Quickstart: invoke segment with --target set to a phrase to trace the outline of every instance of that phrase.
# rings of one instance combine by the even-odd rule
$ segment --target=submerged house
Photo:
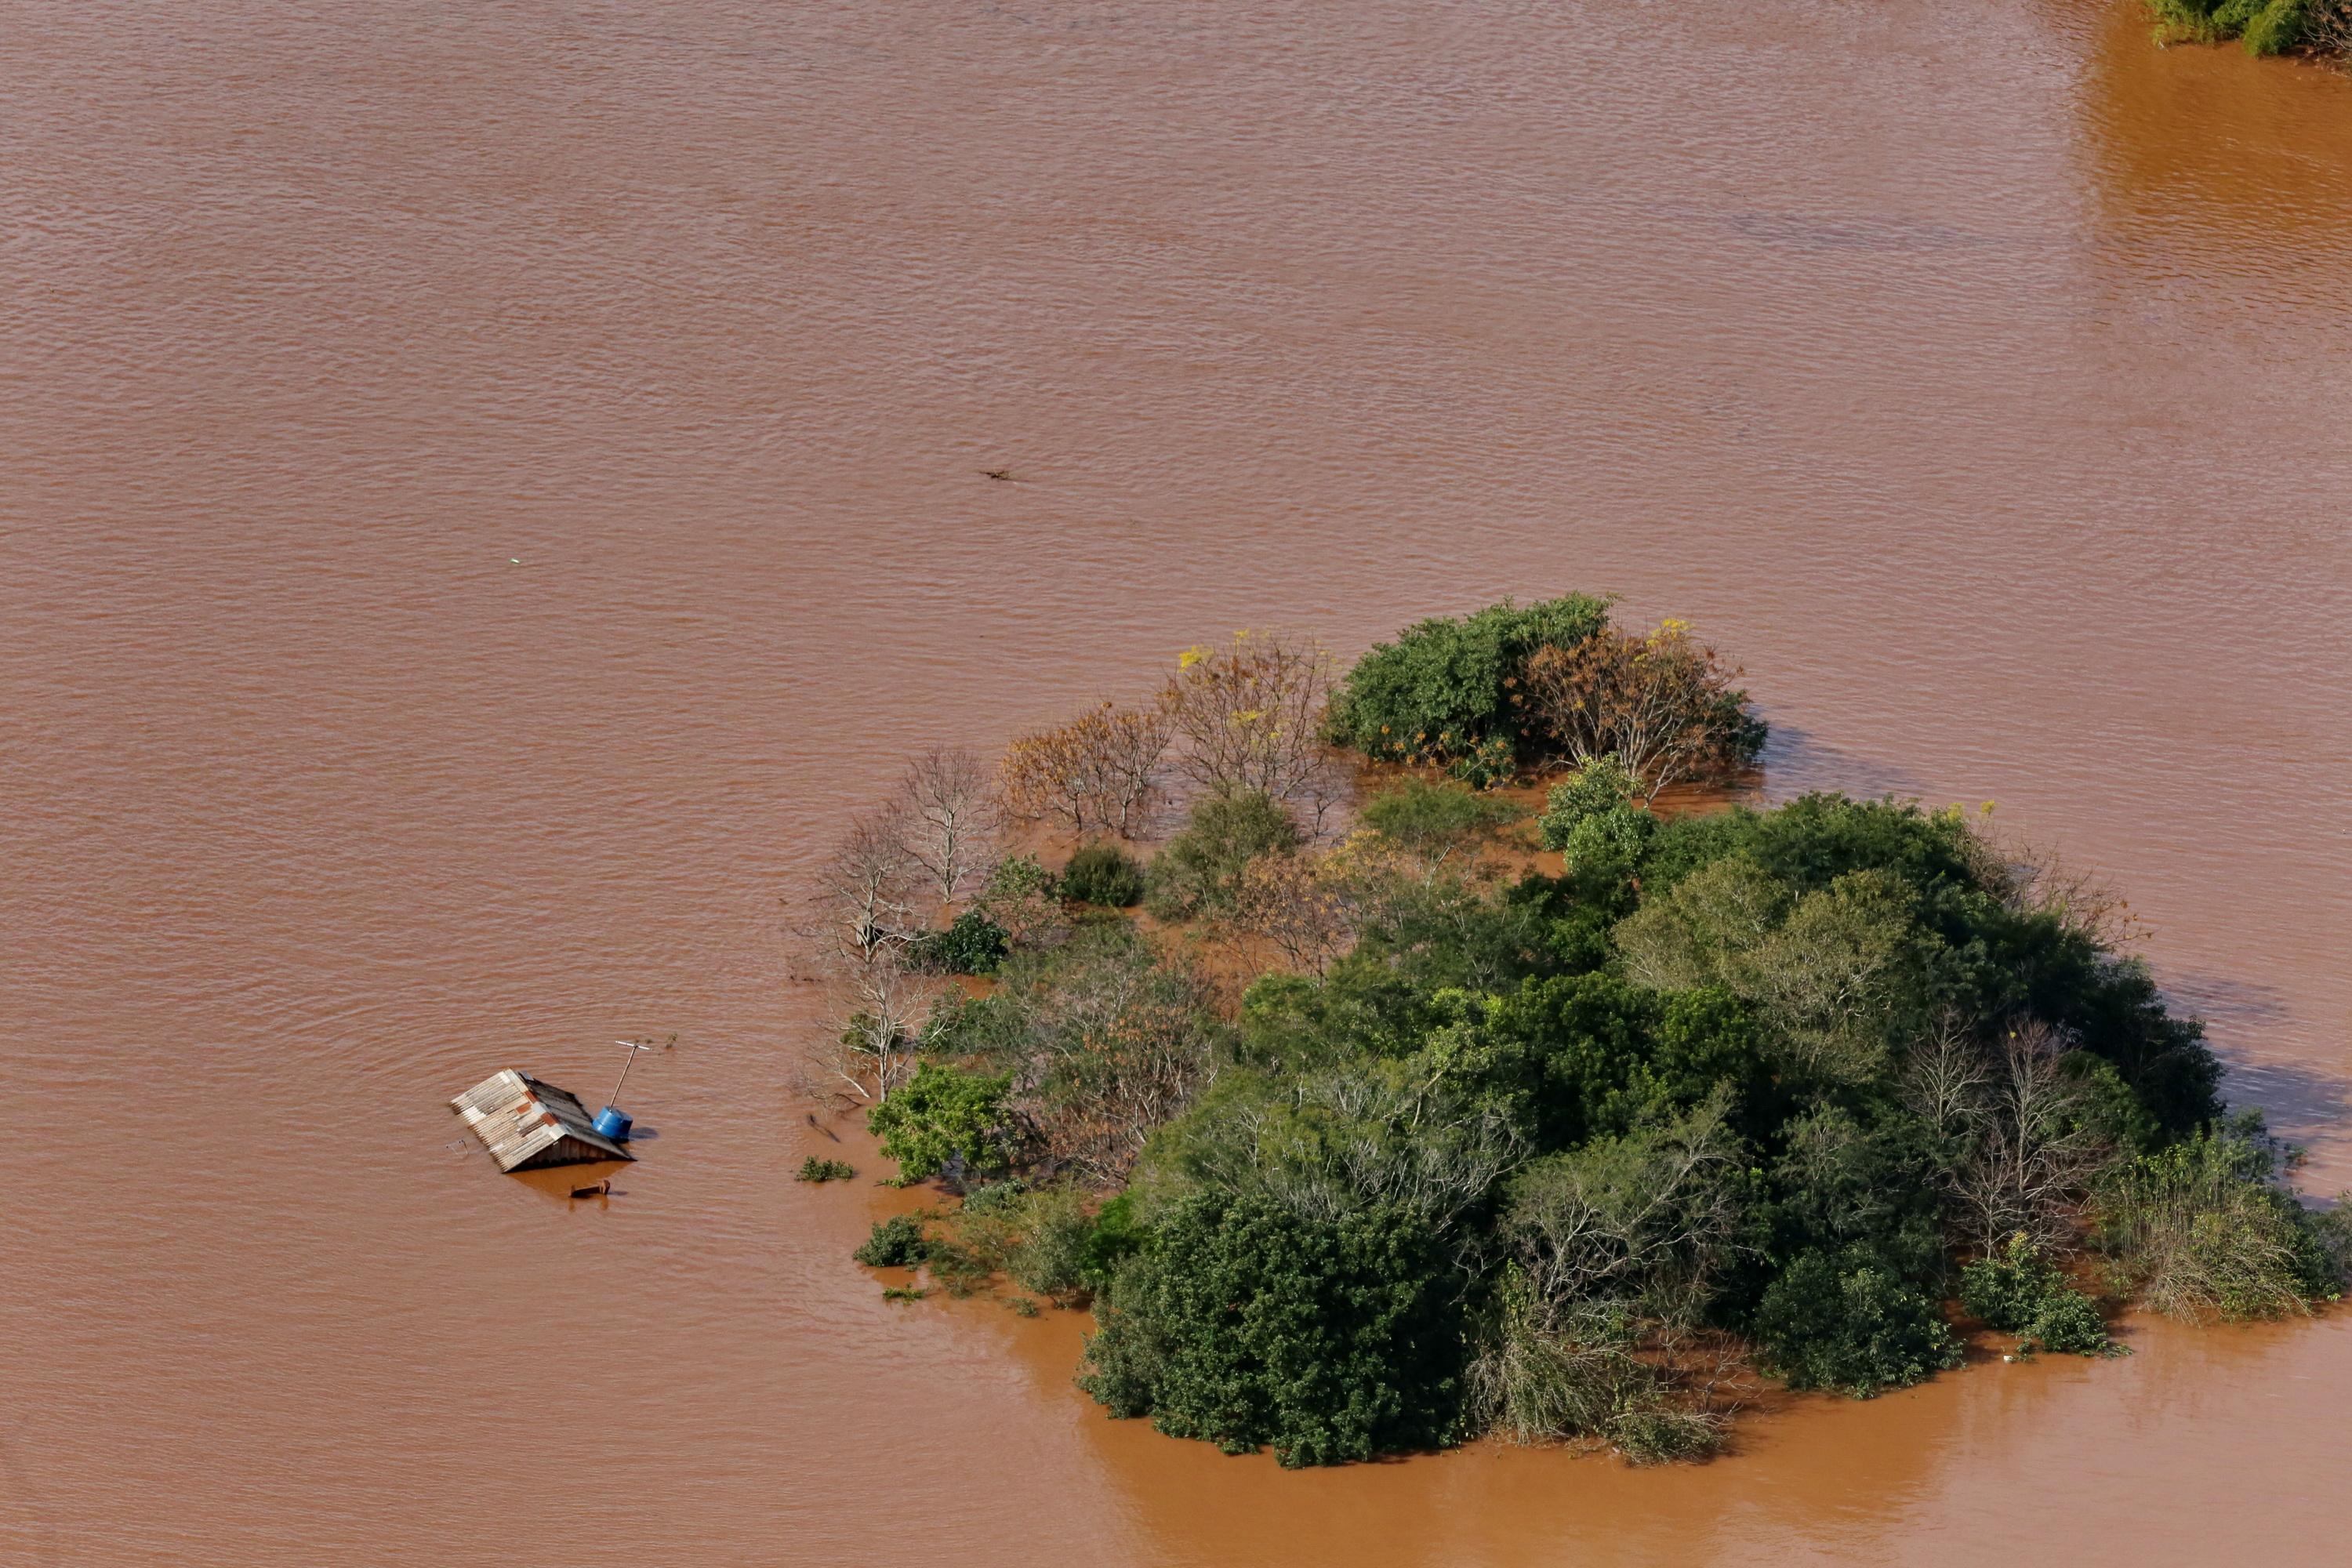
[[[605,1161],[633,1161],[625,1148],[594,1130],[593,1119],[575,1095],[512,1068],[499,1072],[451,1101],[452,1108],[485,1145],[504,1172]]]

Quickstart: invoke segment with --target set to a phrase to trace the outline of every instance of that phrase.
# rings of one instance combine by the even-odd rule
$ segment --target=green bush
[[[2095,1303],[2068,1285],[2053,1263],[2021,1234],[2012,1237],[2004,1254],[1970,1263],[1962,1272],[1961,1302],[1967,1310],[1998,1331],[2018,1334],[2022,1342],[2056,1353],[2103,1354],[2114,1348]]]
[[[1507,799],[1478,794],[1457,784],[1433,784],[1410,776],[1366,801],[1361,813],[1362,823],[1432,876],[1447,865],[1469,858],[1482,838],[1518,815],[1519,808]]]
[[[1542,646],[1573,647],[1607,625],[1608,602],[1578,594],[1521,606],[1507,601],[1461,619],[1429,619],[1409,627],[1392,643],[1376,645],[1351,668],[1331,702],[1328,725],[1332,740],[1381,761],[1465,766],[1473,783],[1488,784],[1508,775],[1519,752],[1523,723],[1516,681],[1527,658]]]
[[[1060,882],[1061,895],[1066,900],[1110,908],[1126,908],[1139,902],[1145,892],[1145,876],[1141,864],[1118,846],[1105,843],[1090,843],[1077,847],[1065,870]]]
[[[852,1253],[855,1261],[869,1267],[917,1267],[926,1259],[928,1246],[920,1221],[911,1215],[898,1215],[875,1224],[867,1239]]]
[[[1202,1195],[1181,1204],[1156,1228],[1145,1248],[1119,1271],[1079,1384],[1118,1415],[1149,1415],[1164,1434],[1212,1441],[1235,1454],[1270,1446],[1286,1467],[1340,1463],[1384,1453],[1450,1445],[1457,1435],[1462,1342],[1453,1290],[1426,1226],[1402,1212],[1381,1208],[1331,1222],[1310,1222],[1265,1199]]]
[[[1022,948],[1045,945],[1058,934],[1066,919],[1056,880],[1033,855],[1025,854],[1003,858],[990,871],[972,910],[1003,931],[1008,947]]]
[[[2216,43],[2237,37],[2249,53],[2260,56],[2287,53],[2305,43],[2315,6],[2312,0],[2148,0],[2149,7],[2158,19],[2159,38]]]
[[[935,1175],[956,1159],[972,1174],[1003,1171],[1010,1164],[1010,1137],[1004,1103],[1011,1079],[967,1072],[950,1065],[926,1061],[897,1093],[867,1112],[868,1128],[879,1138],[881,1152],[899,1163],[899,1180],[909,1183]]]
[[[843,1162],[811,1155],[804,1159],[794,1179],[803,1183],[821,1184],[854,1178],[856,1173],[854,1167]]]
[[[1142,1249],[1148,1233],[1135,1216],[1133,1198],[1124,1191],[1097,1210],[1089,1231],[1080,1245],[1079,1279],[1086,1289],[1098,1295],[1108,1292],[1119,1269]]]
[[[908,944],[908,959],[916,967],[940,973],[989,975],[997,972],[1010,947],[1007,930],[977,909],[959,914],[947,928],[925,933]]]
[[[2055,1353],[2102,1355],[2116,1353],[2122,1349],[2110,1338],[2105,1322],[2094,1301],[2080,1292],[2069,1289],[2048,1296],[2024,1331],[2024,1337],[2041,1349]]]
[[[1026,1184],[1016,1178],[976,1184],[968,1188],[959,1213],[961,1216],[997,1215],[1016,1218],[1024,1212],[1030,1194]]]
[[[1097,1229],[1078,1194],[1066,1188],[1033,1194],[1022,1216],[1022,1237],[1008,1258],[1008,1270],[1014,1281],[1026,1290],[1058,1300],[1068,1300],[1087,1292],[1087,1246]]]
[[[1635,875],[1658,829],[1658,818],[1633,803],[1640,791],[1639,783],[1612,755],[1588,764],[1549,791],[1546,808],[1538,820],[1542,846],[1561,852],[1566,871],[1583,888],[1604,888],[1626,882]]]
[[[1889,1388],[1912,1385],[1960,1363],[1959,1347],[1936,1304],[1865,1253],[1840,1254],[1809,1253],[1793,1262],[1766,1291],[1756,1317],[1755,1331],[1767,1365],[1786,1378],[1792,1388],[1833,1388],[1863,1399]]]
[[[2332,1243],[2329,1222],[2307,1212],[2276,1183],[2279,1152],[2254,1115],[2200,1133],[2154,1154],[2139,1157],[2116,1171],[2098,1195],[2097,1242],[2111,1258],[2117,1278],[2149,1310],[2189,1318],[2263,1319],[2301,1312],[2342,1290],[2344,1260]]]
[[[1151,865],[1148,877],[1148,908],[1158,918],[1173,921],[1227,910],[1234,905],[1245,867],[1263,855],[1295,853],[1302,839],[1298,827],[1283,807],[1267,794],[1255,791],[1207,798],[1193,807],[1186,828],[1174,837]]]

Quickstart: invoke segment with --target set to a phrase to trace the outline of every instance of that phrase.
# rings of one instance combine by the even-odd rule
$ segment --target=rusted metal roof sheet
[[[593,1119],[576,1097],[567,1091],[513,1069],[504,1069],[451,1101],[452,1106],[488,1149],[503,1172],[600,1161],[634,1159],[625,1148],[593,1131]]]

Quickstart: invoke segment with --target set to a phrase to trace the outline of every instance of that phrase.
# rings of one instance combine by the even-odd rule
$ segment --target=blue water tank
[[[593,1123],[594,1131],[601,1135],[615,1142],[625,1142],[628,1140],[632,1119],[628,1114],[613,1106],[607,1105],[596,1116]]]

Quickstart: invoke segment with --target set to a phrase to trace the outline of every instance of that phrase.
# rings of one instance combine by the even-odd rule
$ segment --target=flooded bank
[[[2340,410],[2352,406],[2352,89],[2322,72],[2218,50],[2155,50],[2130,7],[1768,5],[1732,18],[1495,5],[1401,10],[495,5],[334,16],[206,1],[170,14],[31,5],[12,55],[0,398],[0,753],[14,1185],[0,1237],[0,1559],[118,1564],[503,1562],[468,1519],[528,1496],[633,1562],[1436,1563],[2320,1559],[2335,1555],[2352,1320],[2198,1332],[2137,1323],[2126,1362],[1976,1367],[1865,1405],[1800,1400],[1711,1466],[1654,1471],[1504,1448],[1303,1476],[1108,1421],[1070,1384],[1079,1323],[967,1303],[892,1306],[846,1253],[898,1194],[789,1179],[822,1140],[792,1098],[800,1042],[825,1022],[787,973],[779,896],[911,749],[1001,741],[1248,622],[1309,624],[1349,655],[1412,616],[1568,588],[1621,594],[1633,617],[1681,613],[1744,662],[1774,734],[1767,784],[1964,800],[2112,875],[2147,921],[2158,976],[2212,1025],[2231,1084],[2314,1149],[2312,1186],[2352,1185],[2352,479]],[[593,1202],[497,1176],[446,1104],[498,1067],[600,1085],[614,1037],[677,1034],[629,1083],[640,1158]],[[483,1362],[527,1368],[561,1435],[518,1430],[513,1393],[454,1374]],[[599,1289],[551,1300],[535,1281],[584,1268]]]

